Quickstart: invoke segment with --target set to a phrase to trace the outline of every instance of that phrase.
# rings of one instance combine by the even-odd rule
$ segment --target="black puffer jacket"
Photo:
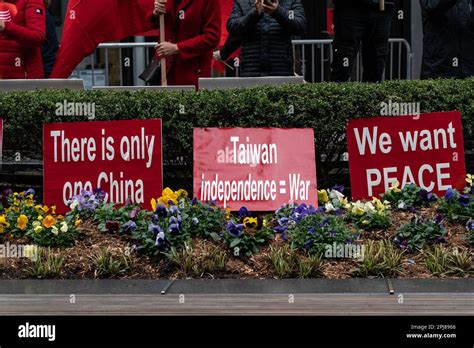
[[[422,73],[421,76],[424,79],[440,77],[447,77],[462,78],[474,76],[474,7],[473,0],[420,0],[422,9],[424,33],[424,47]]]
[[[294,74],[293,51],[291,40],[292,36],[304,34],[306,27],[306,19],[304,9],[300,0],[280,0],[280,6],[271,16],[266,14],[258,14],[255,7],[255,0],[235,0],[231,15],[228,21],[227,26],[230,35],[241,38],[242,44],[240,70],[240,76],[247,77],[270,76],[290,76]]]

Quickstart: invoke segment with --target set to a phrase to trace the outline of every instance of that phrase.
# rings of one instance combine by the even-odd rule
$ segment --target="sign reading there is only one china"
[[[392,186],[397,184],[403,187],[412,183],[428,191],[438,194],[442,194],[450,188],[463,189],[466,174],[462,125],[460,111],[424,114],[413,116],[379,117],[352,119],[348,125],[347,134],[352,195],[354,199],[366,199],[382,194]]]
[[[150,209],[150,200],[161,195],[163,183],[162,162],[162,123],[160,119],[147,120],[59,123],[45,124],[43,129],[44,173],[44,200],[46,204],[55,204],[59,213],[65,212],[67,202],[74,196],[80,194],[82,190],[90,191],[99,188],[105,192],[105,201],[121,204],[131,201]]]
[[[229,129],[206,128],[202,129],[194,129],[194,196],[203,201],[215,201],[224,207],[237,210],[244,206],[249,209],[257,211],[268,211],[278,209],[282,204],[292,202],[311,204],[317,207],[317,193],[314,136],[314,129],[251,129],[237,128]]]

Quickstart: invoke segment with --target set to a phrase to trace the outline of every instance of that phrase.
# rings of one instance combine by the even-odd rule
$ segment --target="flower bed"
[[[104,203],[104,193],[99,190],[82,193],[69,201],[70,211],[63,216],[56,214],[55,208],[37,204],[33,190],[19,193],[5,191],[0,197],[0,240],[3,246],[24,246],[23,259],[10,254],[0,260],[0,278],[149,278],[212,277],[254,278],[322,277],[333,278],[366,277],[473,277],[474,213],[474,192],[473,177],[468,175],[464,192],[449,189],[443,198],[412,185],[399,189],[395,184],[379,200],[350,202],[344,195],[344,188],[340,186],[318,192],[319,208],[302,204],[286,204],[272,214],[263,214],[249,211],[244,207],[235,213],[220,208],[213,202],[202,202],[190,198],[185,190],[173,191],[167,187],[160,198],[151,200],[152,210],[148,211],[132,203],[119,206]]]

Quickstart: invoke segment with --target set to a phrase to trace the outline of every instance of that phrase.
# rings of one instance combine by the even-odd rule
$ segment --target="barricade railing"
[[[144,67],[149,63],[151,59],[150,48],[152,48],[157,44],[152,42],[136,42],[132,43],[103,43],[99,45],[97,51],[89,57],[91,63],[86,75],[83,73],[75,76],[85,80],[87,89],[97,86],[108,86],[110,83],[109,79],[110,75],[109,66],[110,61],[109,52],[112,49],[118,49],[118,68],[119,86],[123,86],[123,68],[126,63],[123,59],[123,49],[133,49],[133,55],[135,62],[135,66]],[[327,81],[329,80],[331,64],[333,60],[332,39],[319,39],[317,40],[293,40],[295,63],[295,71],[297,75],[304,77],[306,81],[314,83]],[[392,38],[389,40],[390,50],[387,60],[385,79],[390,80],[401,79],[412,80],[412,50],[408,41],[402,38]],[[360,51],[355,60],[353,79],[355,81],[361,81],[363,71]],[[98,50],[104,50],[104,54],[103,69],[97,69],[95,59]],[[135,78],[135,85],[145,84]],[[142,71],[134,71],[134,75],[139,75]],[[87,75],[90,70],[90,76]]]
[[[293,40],[295,60],[295,71],[305,77],[307,82],[321,82],[328,81],[333,58],[332,39],[327,39],[323,40]],[[389,41],[389,54],[385,74],[385,79],[389,80],[401,79],[412,80],[412,59],[413,59],[411,46],[407,40],[402,38],[391,38]],[[353,81],[361,81],[363,72],[361,56],[360,50],[355,60],[353,76]]]

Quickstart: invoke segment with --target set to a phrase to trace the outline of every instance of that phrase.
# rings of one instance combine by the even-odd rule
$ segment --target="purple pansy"
[[[122,226],[123,230],[123,232],[127,234],[133,232],[137,227],[136,223],[135,222],[130,220]]]
[[[243,227],[243,225],[241,224],[236,224],[232,221],[229,221],[227,225],[227,232],[232,236],[238,238],[242,235]]]

